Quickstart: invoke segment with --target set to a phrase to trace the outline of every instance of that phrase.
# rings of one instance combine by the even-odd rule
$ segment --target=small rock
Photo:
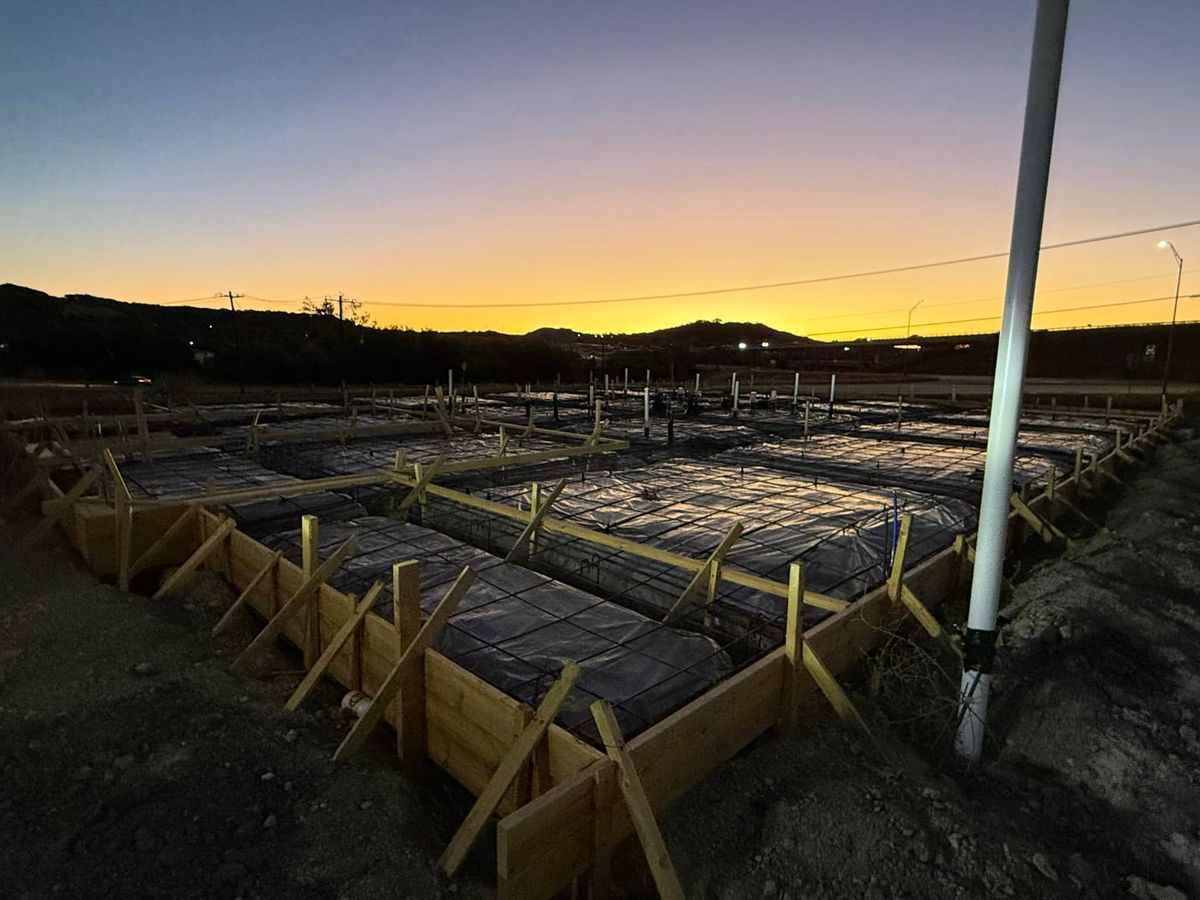
[[[283,738],[285,742],[290,743],[295,742],[298,737],[298,732],[294,729],[289,729],[285,734]]]
[[[364,800],[360,805],[360,809],[366,810],[370,809],[372,805],[372,801],[368,800]]]
[[[135,675],[145,677],[156,675],[159,671],[158,667],[154,664],[148,661],[144,661],[136,664],[131,668],[131,672]]]
[[[271,814],[266,817],[261,826],[265,829],[273,829],[277,824],[277,817],[273,814]]]
[[[1030,860],[1031,863],[1043,876],[1052,881],[1058,881],[1059,877],[1057,872],[1044,854],[1039,852],[1033,854]]]
[[[264,782],[269,782],[275,779],[276,775],[272,772],[268,771],[261,775],[260,780]]]
[[[117,757],[114,759],[112,764],[114,768],[121,770],[127,770],[133,766],[135,759],[134,755],[128,753]]]
[[[1127,881],[1129,893],[1138,900],[1187,900],[1186,895],[1180,890],[1174,887],[1163,885],[1148,881],[1137,876],[1128,876]]]

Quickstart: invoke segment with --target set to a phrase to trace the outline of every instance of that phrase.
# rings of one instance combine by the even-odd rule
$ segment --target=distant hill
[[[420,383],[445,380],[448,368],[476,380],[515,382],[583,377],[583,361],[567,347],[536,338],[487,332],[449,334],[346,324],[343,330],[334,316],[272,311],[214,309],[132,303],[83,295],[57,297],[21,285],[0,284],[0,375],[105,380],[132,373],[150,375],[186,374],[207,380],[233,382],[242,374],[247,383],[278,384],[337,384],[344,364],[346,380],[357,383],[374,381]]]

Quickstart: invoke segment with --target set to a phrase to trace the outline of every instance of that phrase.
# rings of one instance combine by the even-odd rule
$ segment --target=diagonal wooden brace
[[[438,385],[435,390],[436,401],[435,408],[436,415],[447,437],[451,435],[453,431],[450,417],[448,417],[446,409],[446,399],[442,387]]]
[[[685,613],[692,604],[696,596],[703,588],[707,590],[705,606],[715,600],[715,591],[719,578],[719,570],[725,557],[733,545],[740,537],[743,531],[743,524],[735,523],[712,552],[701,569],[695,573],[687,586],[663,618],[663,623],[669,623]]]
[[[131,577],[152,564],[162,550],[172,542],[198,515],[200,507],[189,505],[172,524],[131,566],[130,571]]]
[[[350,637],[359,626],[378,598],[384,587],[383,582],[375,581],[351,614],[335,634],[313,666],[311,667],[286,703],[284,708],[289,711],[297,709],[311,691]]]
[[[226,517],[213,532],[188,559],[165,580],[156,592],[152,595],[152,599],[160,599],[173,591],[182,583],[184,579],[199,567],[204,561],[228,536],[234,529],[236,524],[233,519]]]
[[[1045,543],[1050,543],[1057,539],[1064,541],[1068,540],[1067,535],[1050,522],[1042,518],[1027,505],[1015,492],[1010,497],[1010,502],[1016,513],[1030,525]]]
[[[625,742],[624,737],[611,707],[606,700],[600,699],[591,704],[591,711],[609,758],[618,767],[620,788],[629,814],[642,847],[661,900],[685,900],[683,891],[641,780]]]
[[[477,840],[481,832],[562,707],[580,674],[580,667],[575,661],[568,661],[563,667],[558,678],[545,694],[532,719],[505,753],[491,778],[440,858],[439,865],[447,876],[453,877]]]
[[[357,547],[357,535],[352,535],[326,560],[307,578],[264,628],[233,662],[230,667],[233,671],[242,666],[258,652],[281,633],[290,620],[303,608],[310,599],[316,599],[321,586]]]
[[[538,492],[531,492],[531,515],[530,520],[516,540],[505,558],[505,562],[512,562],[527,559],[532,551],[535,537],[551,507],[558,497],[565,486],[566,480],[562,478],[555,486],[548,497],[543,501],[538,502]]]
[[[465,566],[447,593],[398,660],[380,687],[366,711],[349,732],[335,752],[334,761],[344,760],[359,747],[379,722],[387,708],[399,691],[408,669],[423,659],[423,653],[436,640],[447,621],[456,609],[462,597],[474,579],[474,572]]]
[[[803,644],[803,660],[805,667],[837,714],[843,721],[856,726],[863,731],[874,746],[879,755],[885,762],[889,762],[888,757],[860,714],[834,676],[812,648],[807,639]]]
[[[34,527],[21,541],[18,546],[26,547],[34,543],[47,533],[66,515],[72,510],[75,502],[96,482],[103,470],[101,466],[92,466],[61,499]],[[36,488],[36,479],[34,484]]]
[[[238,609],[243,608],[254,591],[263,580],[276,569],[282,557],[282,551],[277,550],[259,572],[252,578],[250,582],[213,628],[211,634],[215,637],[223,631],[233,619]]]
[[[411,491],[403,499],[397,509],[397,514],[404,514],[414,503],[424,498],[425,489],[439,473],[445,458],[442,454],[427,468],[419,467],[419,463],[415,468],[416,478]]]

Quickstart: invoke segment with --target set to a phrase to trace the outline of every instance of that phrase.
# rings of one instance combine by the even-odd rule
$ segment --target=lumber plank
[[[334,759],[338,761],[345,759],[358,748],[378,723],[401,687],[403,676],[407,668],[418,663],[424,650],[436,640],[446,622],[456,609],[463,595],[474,580],[474,572],[468,567],[464,567],[455,581],[410,645],[404,651],[378,690],[367,710],[351,729],[335,752]]]
[[[684,894],[636,767],[629,752],[614,713],[607,701],[600,699],[591,704],[591,710],[609,757],[618,768],[618,784],[644,852],[659,894],[663,900],[683,900]]]
[[[494,813],[503,797],[544,735],[571,691],[580,674],[580,667],[575,661],[568,661],[563,667],[558,678],[544,696],[532,719],[505,754],[492,777],[440,858],[439,865],[448,876],[453,877],[477,840],[483,828]]]
[[[160,599],[172,592],[200,565],[229,534],[234,528],[236,524],[232,518],[225,518],[213,532],[182,565],[172,573],[152,596],[152,599]]]
[[[344,645],[358,627],[376,601],[384,586],[382,582],[375,581],[349,617],[331,639],[320,656],[306,674],[284,706],[285,710],[295,711],[306,698],[328,668],[333,659],[342,649]]]

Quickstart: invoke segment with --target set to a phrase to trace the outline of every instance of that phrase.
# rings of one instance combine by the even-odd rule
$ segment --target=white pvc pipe
[[[1011,240],[1004,311],[998,346],[970,604],[964,646],[964,668],[960,689],[960,718],[955,744],[957,754],[973,762],[982,757],[1012,481],[1023,383],[1042,230],[1069,0],[1038,0]]]
[[[650,390],[648,384],[644,386],[644,436],[649,438],[650,420]]]
[[[701,377],[700,373],[696,373],[695,380],[695,392],[698,396],[700,394],[701,386]]]
[[[739,401],[740,383],[735,376],[733,384],[732,412],[734,417],[737,416],[739,408]]]
[[[798,371],[794,375],[794,379],[792,403],[792,409],[794,413],[798,403],[798,398],[800,375]]]
[[[629,383],[629,370],[627,366],[624,370],[624,393],[628,395]]]
[[[454,391],[453,368],[448,369],[447,394],[452,399]]]

